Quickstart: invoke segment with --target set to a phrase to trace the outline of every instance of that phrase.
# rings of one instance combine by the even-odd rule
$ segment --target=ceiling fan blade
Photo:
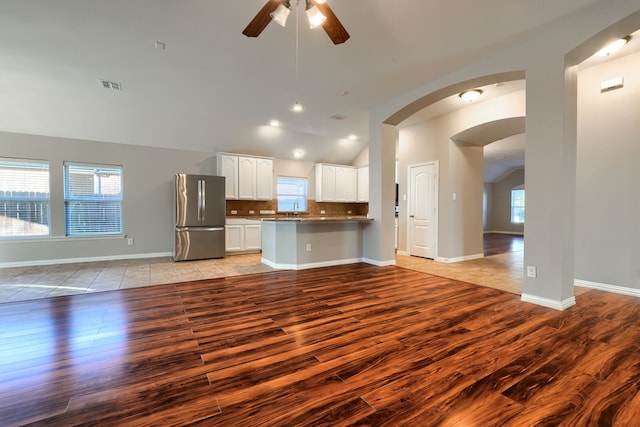
[[[340,44],[345,42],[351,37],[346,30],[327,3],[317,4],[316,5],[318,8],[326,18],[322,26],[327,34],[335,45]]]
[[[267,2],[242,32],[245,35],[249,37],[258,37],[265,28],[271,22],[272,18],[270,14],[276,10],[276,8],[285,0],[268,0]]]

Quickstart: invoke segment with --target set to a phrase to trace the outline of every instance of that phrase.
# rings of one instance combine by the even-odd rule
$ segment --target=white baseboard
[[[521,296],[521,301],[531,303],[538,305],[562,311],[576,304],[576,301],[574,296],[561,301],[551,299],[537,296],[531,294],[523,293]]]
[[[640,289],[626,287],[615,285],[601,283],[588,281],[585,280],[575,279],[573,283],[577,286],[600,290],[603,291],[621,294],[637,297],[640,297]]]
[[[406,256],[410,256],[410,254],[406,251],[402,250],[398,250],[396,253],[399,255]]]
[[[347,259],[335,260],[320,262],[309,263],[301,264],[293,264],[275,263],[264,258],[264,257],[260,259],[262,263],[270,267],[275,269],[294,270],[299,270],[315,268],[335,266],[355,263],[366,262],[361,258]]]
[[[24,267],[49,265],[93,262],[104,261],[110,261],[132,259],[140,259],[164,257],[171,257],[173,256],[172,252],[162,252],[158,253],[133,254],[123,255],[118,255],[94,257],[72,258],[40,260],[0,263],[0,268]]]
[[[455,263],[465,261],[473,260],[477,259],[484,258],[484,253],[479,253],[481,254],[477,254],[460,257],[448,258],[442,257],[438,257],[434,260],[436,261],[446,263]]]
[[[381,267],[397,265],[395,259],[391,260],[383,261],[375,260],[367,258],[363,258],[362,261],[363,262],[373,265]]]

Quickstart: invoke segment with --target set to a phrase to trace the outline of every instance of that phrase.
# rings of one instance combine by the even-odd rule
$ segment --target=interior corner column
[[[575,244],[574,237],[576,177],[577,79],[575,67],[566,67],[563,55],[532,64],[526,71],[526,142],[525,157],[526,161],[525,176],[526,205],[524,260],[524,286],[522,300],[561,310],[575,304],[573,287],[574,279],[574,260]]]
[[[375,218],[373,222],[365,227],[363,235],[363,252],[365,260],[376,265],[395,265],[394,235],[395,201],[395,148],[397,136],[397,130],[395,126],[383,124],[370,118],[369,135],[369,216]]]

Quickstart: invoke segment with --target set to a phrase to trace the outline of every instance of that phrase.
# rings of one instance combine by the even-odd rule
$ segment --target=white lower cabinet
[[[227,218],[225,226],[226,253],[243,252],[256,252],[260,251],[262,247],[261,242],[261,221],[242,218]]]

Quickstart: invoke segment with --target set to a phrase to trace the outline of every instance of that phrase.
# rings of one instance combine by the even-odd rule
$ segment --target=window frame
[[[510,195],[510,220],[512,224],[524,224],[526,216],[526,201],[525,197],[526,195],[524,186],[520,185],[512,188]],[[518,198],[517,194],[521,192],[522,194],[522,204],[514,204],[517,202],[516,198]],[[515,213],[516,210],[521,211],[522,215],[521,214],[522,219],[520,222],[519,217],[521,216]]]
[[[124,232],[124,221],[123,216],[124,206],[124,168],[120,165],[100,164],[65,161],[63,165],[64,183],[64,202],[65,236],[70,237],[85,237],[122,236]],[[88,172],[92,170],[96,173],[118,171],[119,181],[119,193],[110,195],[103,193],[103,184],[102,179],[93,182],[93,186],[98,185],[98,191],[85,195],[79,192],[72,192],[69,172],[72,168],[79,172],[83,170]],[[81,226],[70,219],[72,204],[80,207],[79,215],[86,214],[94,214],[93,209],[102,209],[101,214],[115,214],[117,220],[106,224],[91,218],[87,225]],[[81,206],[83,202],[90,204],[96,204],[94,208]],[[104,229],[92,228],[91,223],[105,228]],[[108,225],[117,227],[109,229]]]
[[[276,177],[276,204],[278,213],[308,213],[308,200],[309,202],[308,196],[309,180],[307,177],[287,176],[280,176],[280,175]],[[279,190],[280,188],[279,182],[281,179],[286,180],[294,180],[304,182],[304,194],[302,195],[303,201],[303,206],[295,211],[292,206],[291,210],[281,209],[281,194]],[[282,196],[286,196],[293,197],[293,195],[286,194],[282,194]]]
[[[46,196],[23,197],[17,198],[11,197],[5,198],[6,192],[9,191],[13,192],[16,190],[3,189],[0,186],[0,212],[5,211],[3,217],[7,217],[6,213],[7,211],[6,201],[16,201],[16,219],[20,220],[18,216],[19,203],[23,202],[30,203],[45,204],[44,209],[41,207],[39,216],[46,218],[45,222],[36,222],[34,223],[46,226],[46,233],[14,234],[4,234],[4,227],[0,232],[0,239],[12,239],[16,238],[20,239],[39,238],[51,236],[51,175],[50,161],[39,159],[31,159],[0,157],[0,165],[4,164],[7,165],[11,163],[16,165],[16,167],[24,169],[43,170],[47,172],[42,175],[46,177],[46,182],[34,180],[28,184],[38,184],[46,186],[46,191],[23,191],[23,193],[36,193],[45,194]],[[4,179],[5,185],[10,185],[11,181]],[[29,166],[41,166],[39,167],[33,167],[29,168]],[[25,221],[31,223],[35,221]],[[27,183],[24,180],[22,184]],[[21,168],[20,164],[24,165]]]

